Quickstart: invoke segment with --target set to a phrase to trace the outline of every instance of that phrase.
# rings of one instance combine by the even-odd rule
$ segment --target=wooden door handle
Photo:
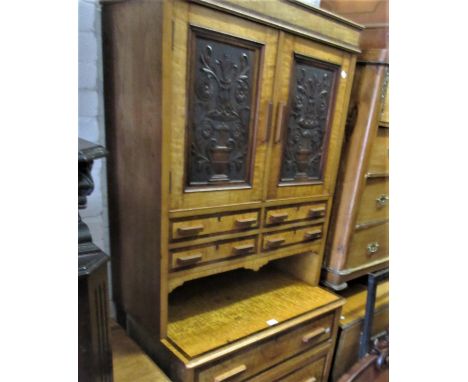
[[[281,213],[277,214],[271,214],[269,217],[269,221],[272,223],[282,222],[288,218],[288,213]]]
[[[213,382],[222,382],[227,380],[247,370],[247,369],[246,365],[242,364],[224,373],[220,374],[214,378]]]
[[[241,228],[249,227],[257,223],[257,218],[243,218],[245,219],[240,218],[238,220],[237,218],[235,222],[236,226],[237,226]]]
[[[269,141],[270,137],[271,126],[271,121],[272,107],[273,105],[271,101],[269,101],[267,107],[267,116],[265,129],[264,136],[262,143],[266,143]]]
[[[276,248],[280,246],[281,244],[285,242],[285,239],[283,238],[275,238],[271,239],[267,239],[267,247],[270,248]]]
[[[278,106],[277,117],[276,126],[275,143],[279,143],[281,140],[282,133],[282,129],[284,114],[285,104],[281,101]]]
[[[197,226],[183,227],[179,227],[178,230],[179,235],[184,236],[194,235],[199,233],[203,231],[204,227],[203,225],[199,225]]]
[[[322,232],[320,231],[309,231],[304,234],[304,240],[314,240],[322,237]]]
[[[177,259],[177,263],[181,265],[185,265],[192,264],[196,263],[202,260],[202,256],[203,257],[201,253],[196,253],[196,254],[178,257]]]
[[[304,335],[302,338],[302,342],[306,344],[306,343],[310,342],[313,339],[326,333],[328,333],[330,332],[330,328],[327,328],[321,327]]]
[[[232,250],[233,251],[235,255],[239,255],[251,253],[254,249],[254,244],[248,244],[244,245],[241,245],[233,247]]]
[[[321,208],[311,208],[309,211],[308,217],[310,218],[314,218],[323,217],[325,214],[325,208],[323,207]]]

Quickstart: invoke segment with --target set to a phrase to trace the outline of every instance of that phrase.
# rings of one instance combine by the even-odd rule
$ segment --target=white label
[[[347,76],[347,73],[343,70],[341,72],[341,76],[344,80]]]
[[[275,319],[271,319],[266,322],[269,326],[272,326],[278,324],[278,321]]]

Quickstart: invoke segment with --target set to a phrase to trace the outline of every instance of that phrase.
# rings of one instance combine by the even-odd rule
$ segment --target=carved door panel
[[[327,195],[332,193],[335,181],[346,114],[348,104],[347,100],[352,80],[348,75],[351,65],[350,55],[303,39],[285,34],[281,34],[280,41],[275,94],[275,129],[272,143],[267,195],[268,199],[278,199]]]
[[[177,209],[214,206],[261,201],[263,194],[263,184],[267,143],[265,135],[271,97],[278,32],[272,29],[192,4],[175,3],[174,17],[173,78],[172,92],[171,165],[171,209]]]

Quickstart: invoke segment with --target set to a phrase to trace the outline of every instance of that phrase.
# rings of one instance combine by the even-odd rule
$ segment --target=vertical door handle
[[[275,139],[274,143],[279,143],[281,140],[282,133],[282,129],[284,114],[285,104],[281,101],[278,106],[276,129]]]
[[[272,107],[273,105],[271,101],[269,101],[267,107],[267,113],[266,124],[265,128],[264,133],[263,143],[267,143],[269,141],[271,128],[271,121]]]

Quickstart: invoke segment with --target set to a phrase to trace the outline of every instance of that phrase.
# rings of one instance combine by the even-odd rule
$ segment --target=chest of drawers
[[[328,226],[361,27],[327,12],[291,0],[265,1],[130,1],[103,1],[107,140],[111,156],[108,160],[111,238],[113,262],[113,295],[120,322],[150,355],[158,361],[173,381],[196,381],[293,380],[307,376],[318,381],[327,379],[343,299],[318,287]]]
[[[323,275],[324,284],[336,290],[346,288],[347,282],[371,271],[384,268],[388,266],[389,169],[388,73],[388,49],[370,49],[364,51],[358,59],[354,88],[352,94],[345,146],[334,205],[333,218],[329,233]]]

